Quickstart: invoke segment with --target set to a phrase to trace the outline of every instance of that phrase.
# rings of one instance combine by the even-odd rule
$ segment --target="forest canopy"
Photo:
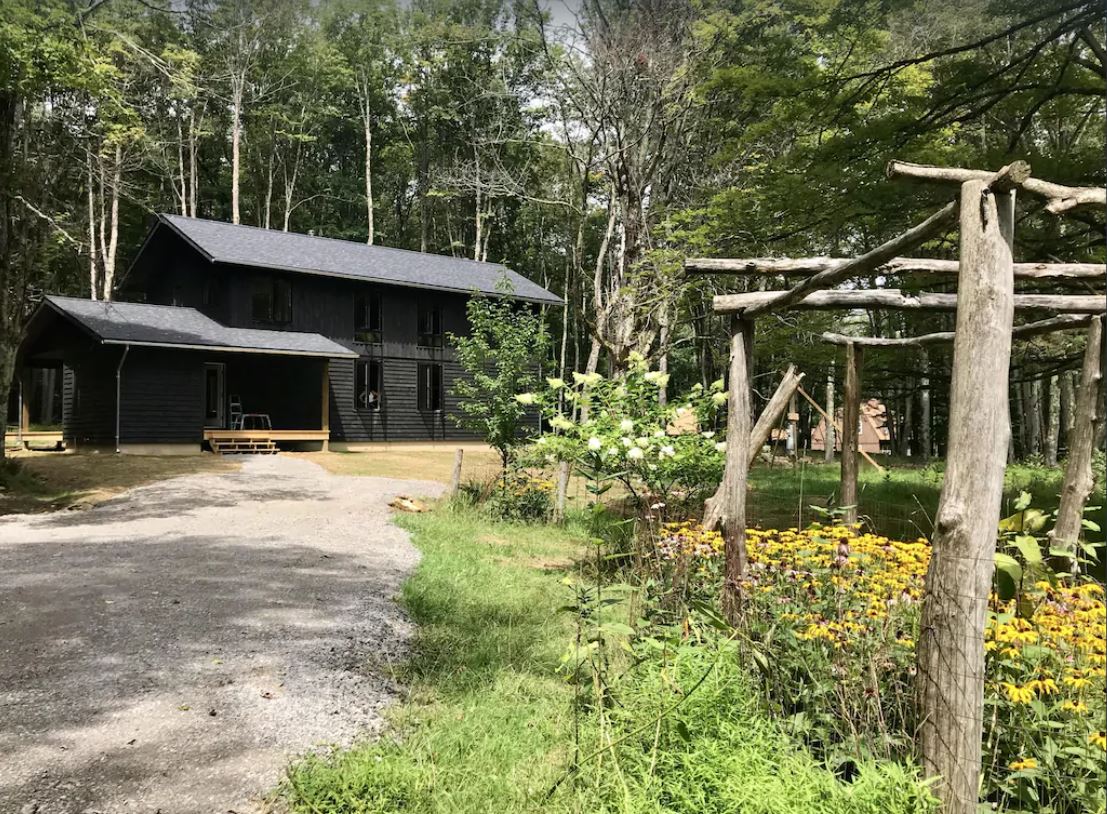
[[[22,321],[41,292],[114,297],[154,213],[167,212],[501,262],[566,297],[566,308],[550,313],[553,365],[561,372],[619,369],[635,351],[670,371],[675,389],[716,380],[725,368],[725,330],[711,312],[711,295],[769,282],[682,276],[686,256],[851,255],[867,250],[933,211],[949,190],[898,184],[883,177],[888,159],[992,168],[1023,158],[1039,177],[1062,183],[1103,185],[1105,59],[1102,10],[1098,3],[1061,0],[775,0],[588,0],[572,5],[506,0],[10,0],[0,25],[0,239],[2,378],[9,380]],[[1020,204],[1017,260],[1103,261],[1103,212],[1083,211],[1061,220],[1029,200]],[[798,312],[766,320],[759,331],[755,391],[771,391],[769,376],[791,362],[821,381],[833,365],[834,349],[817,342],[830,317]],[[1013,379],[1016,402],[1038,411],[1079,364],[1081,339],[1065,335],[1018,346]],[[872,354],[869,377],[909,438],[911,404],[922,379],[948,380],[948,351],[935,350],[924,364],[908,353]],[[868,313],[835,328],[887,336],[952,328],[952,315]],[[1015,427],[1019,454],[1039,452],[1029,420]],[[952,259],[957,245],[948,235],[927,244],[924,255]],[[932,436],[940,443],[944,395],[935,388]]]

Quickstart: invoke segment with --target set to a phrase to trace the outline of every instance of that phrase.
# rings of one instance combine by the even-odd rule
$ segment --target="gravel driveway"
[[[387,503],[396,493],[435,495],[442,487],[434,483],[334,476],[306,460],[277,456],[248,458],[235,473],[186,476],[142,487],[90,510],[0,518],[0,812],[206,814],[256,811],[260,795],[273,787],[290,757],[325,744],[344,744],[373,731],[394,691],[388,664],[401,654],[410,630],[393,599],[419,557],[403,531],[390,524]]]

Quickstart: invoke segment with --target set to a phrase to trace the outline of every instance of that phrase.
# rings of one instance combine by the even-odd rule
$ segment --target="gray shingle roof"
[[[46,296],[45,302],[92,333],[105,343],[171,347],[335,358],[356,356],[354,352],[319,334],[226,327],[193,308],[121,302],[108,302],[58,296]]]
[[[513,298],[537,303],[561,304],[562,300],[544,288],[502,265],[440,255],[369,245],[357,242],[259,228],[163,213],[159,218],[213,261],[218,262],[356,279],[388,284],[467,293],[474,291],[492,295],[498,294],[498,284],[505,274],[514,289]]]

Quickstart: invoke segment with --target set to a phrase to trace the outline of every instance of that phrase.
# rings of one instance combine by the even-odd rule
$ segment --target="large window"
[[[357,360],[355,364],[355,407],[359,410],[379,411],[382,407],[383,389],[383,369],[382,362],[378,360]]]
[[[420,304],[418,318],[418,345],[424,347],[439,348],[443,346],[442,316],[440,307]]]
[[[443,410],[443,380],[442,373],[443,369],[441,364],[421,363],[418,367],[418,406],[420,411],[429,412],[436,412]]]
[[[382,320],[381,297],[378,293],[367,293],[355,296],[355,308],[354,319],[355,331],[354,338],[355,342],[365,344],[380,344],[382,340]]]
[[[287,279],[279,277],[259,278],[254,283],[252,301],[252,316],[255,321],[284,324],[291,322],[292,316],[292,291],[291,284]]]

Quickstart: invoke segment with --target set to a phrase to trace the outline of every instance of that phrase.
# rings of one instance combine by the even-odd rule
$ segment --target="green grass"
[[[380,742],[307,759],[291,767],[280,794],[294,811],[333,814],[349,812],[404,812],[408,814],[485,814],[489,812],[750,812],[763,814],[914,812],[928,808],[909,772],[896,766],[864,767],[854,784],[844,784],[793,747],[756,709],[756,702],[732,655],[717,663],[706,649],[694,648],[662,670],[648,663],[621,682],[618,705],[607,721],[614,738],[626,737],[618,749],[584,765],[578,777],[563,782],[551,797],[547,793],[564,776],[573,754],[574,688],[557,674],[560,657],[572,638],[571,617],[556,611],[571,597],[562,581],[585,542],[581,530],[493,523],[474,512],[442,508],[429,514],[401,518],[425,557],[403,590],[403,602],[419,628],[411,660],[399,673],[411,694],[389,713],[389,730]],[[656,716],[662,702],[688,691],[708,669],[711,677],[678,709],[688,738],[673,735],[675,719],[636,733]],[[582,753],[598,743],[594,714],[583,712]]]
[[[864,463],[859,473],[859,513],[870,520],[878,532],[900,538],[930,535],[942,485],[944,465],[937,463],[925,467],[913,466],[891,459],[884,474]],[[797,468],[757,466],[750,473],[750,495],[747,506],[750,523],[765,527],[805,526],[820,516],[810,507],[836,504],[839,485],[839,464],[810,463]],[[1011,507],[1021,490],[1032,493],[1034,506],[1048,512],[1057,509],[1063,469],[1021,464],[1007,466],[1005,483],[1004,516],[1014,511]],[[1090,505],[1104,505],[1103,480],[1101,470],[1097,479],[1097,490],[1089,501]]]

